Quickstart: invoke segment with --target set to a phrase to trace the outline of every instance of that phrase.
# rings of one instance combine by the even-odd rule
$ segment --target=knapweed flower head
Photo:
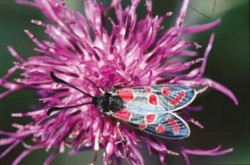
[[[36,45],[35,50],[36,54],[25,60],[10,46],[9,51],[16,59],[15,65],[0,79],[0,85],[6,89],[0,96],[2,98],[13,92],[27,88],[37,90],[42,106],[29,112],[21,113],[14,113],[12,117],[30,117],[33,121],[25,125],[16,124],[12,125],[18,130],[14,133],[1,131],[0,146],[8,146],[6,150],[0,154],[1,159],[19,144],[24,144],[25,139],[32,138],[32,144],[24,145],[25,149],[12,163],[17,164],[26,156],[33,151],[42,148],[51,153],[44,164],[49,164],[55,156],[69,148],[71,154],[82,152],[87,149],[92,149],[97,152],[103,150],[103,164],[108,164],[125,159],[132,164],[145,164],[140,149],[143,143],[147,146],[149,153],[156,153],[163,165],[167,155],[182,155],[187,164],[190,164],[188,155],[219,155],[231,152],[232,148],[220,150],[220,146],[210,150],[189,149],[180,145],[178,140],[172,140],[162,139],[134,129],[124,124],[117,127],[117,121],[104,114],[92,104],[76,106],[83,103],[90,102],[90,98],[73,88],[78,88],[92,96],[96,96],[101,94],[97,86],[101,87],[106,91],[112,90],[114,84],[125,82],[126,86],[146,86],[161,84],[178,84],[200,89],[207,86],[215,89],[229,96],[237,105],[237,100],[231,91],[220,84],[208,78],[203,77],[208,55],[211,49],[215,34],[211,35],[208,45],[203,56],[198,58],[196,50],[201,47],[198,43],[184,39],[183,34],[189,35],[205,31],[219,24],[219,19],[210,23],[188,27],[183,24],[189,1],[184,0],[174,25],[167,29],[161,25],[173,14],[169,12],[162,16],[153,16],[152,11],[152,1],[131,0],[130,4],[124,8],[119,0],[113,0],[108,7],[94,0],[84,0],[84,15],[77,11],[71,11],[63,0],[17,0],[18,3],[34,7],[40,10],[50,22],[46,23],[38,20],[32,20],[32,23],[42,26],[50,40],[40,41],[28,30],[24,30]],[[185,121],[203,127],[200,123],[191,117],[190,112],[198,110],[200,108],[188,106],[179,111]],[[144,3],[147,12],[144,18],[138,19],[136,10],[140,3]],[[9,77],[17,70],[21,70],[21,78],[9,80]],[[68,85],[54,81],[51,75],[52,71],[57,77],[73,86]],[[168,146],[173,144],[177,146],[175,151],[170,150]],[[115,18],[107,17],[108,12],[114,12]],[[57,107],[70,107],[63,110]],[[94,164],[97,159],[94,155]],[[53,111],[47,112],[53,107]]]

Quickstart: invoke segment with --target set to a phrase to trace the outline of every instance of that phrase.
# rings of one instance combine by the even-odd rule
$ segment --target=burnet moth
[[[115,119],[119,122],[120,121],[150,134],[165,138],[178,139],[182,139],[188,137],[190,134],[190,129],[187,123],[179,116],[175,112],[185,107],[191,103],[195,98],[197,94],[203,92],[206,88],[206,87],[198,91],[186,86],[170,84],[158,86],[147,86],[115,89],[111,91],[105,91],[100,87],[96,86],[93,82],[89,80],[92,84],[99,88],[102,94],[97,96],[93,96],[87,93],[63,80],[55,76],[55,75],[52,71],[50,75],[54,82],[64,84],[77,90],[86,96],[92,98],[92,101],[72,106],[64,107],[52,107],[48,109],[47,114],[50,115],[54,111],[65,109],[73,108],[81,106],[88,104],[92,104],[96,106],[102,113]]]

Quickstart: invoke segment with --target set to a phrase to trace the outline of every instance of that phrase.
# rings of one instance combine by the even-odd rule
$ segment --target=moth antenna
[[[54,72],[51,71],[50,73],[50,77],[54,80],[52,81],[59,83],[64,84],[72,88],[73,88],[78,91],[89,97],[93,98],[95,97],[85,92],[71,84],[57,77],[54,73]]]
[[[93,102],[86,102],[84,103],[83,103],[71,106],[63,107],[52,107],[47,110],[47,116],[50,116],[51,113],[55,111],[62,110],[70,109],[73,108],[85,105],[89,104],[93,104]]]

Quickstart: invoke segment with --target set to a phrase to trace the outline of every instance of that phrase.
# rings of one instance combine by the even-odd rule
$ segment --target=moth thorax
[[[108,112],[109,110],[109,105],[111,94],[107,92],[106,92],[102,95],[100,95],[93,98],[93,103],[100,111],[104,112]]]
[[[122,100],[122,99],[117,96],[112,96],[112,94],[108,92],[105,92],[103,95],[97,96],[93,98],[93,103],[99,110],[100,108],[100,111],[105,113],[106,112],[110,112],[110,111],[114,112],[118,111],[123,108],[124,104]]]

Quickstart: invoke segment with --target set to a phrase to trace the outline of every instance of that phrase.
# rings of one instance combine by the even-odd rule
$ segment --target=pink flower
[[[17,62],[0,80],[0,85],[7,90],[0,95],[0,99],[13,92],[26,88],[30,88],[38,92],[42,107],[26,113],[14,113],[13,117],[31,117],[33,121],[25,125],[12,124],[17,129],[15,133],[0,131],[0,146],[10,146],[0,155],[1,159],[16,146],[32,136],[33,144],[25,149],[15,160],[12,164],[17,164],[32,151],[43,148],[49,152],[53,148],[57,148],[48,158],[44,164],[49,164],[56,155],[64,151],[66,147],[71,149],[71,154],[83,151],[87,149],[92,149],[97,152],[102,148],[104,152],[103,164],[120,159],[125,159],[133,164],[144,164],[143,158],[140,152],[141,142],[145,142],[150,153],[153,151],[159,155],[160,160],[164,165],[166,155],[182,155],[188,165],[189,163],[188,155],[221,155],[232,151],[232,148],[220,150],[220,146],[214,149],[208,150],[187,149],[180,145],[178,141],[162,139],[136,131],[122,124],[119,128],[126,141],[122,141],[114,120],[102,114],[97,108],[92,105],[79,106],[65,110],[53,112],[50,116],[46,115],[51,107],[67,107],[90,101],[88,97],[84,97],[82,93],[64,84],[54,82],[50,75],[51,70],[61,79],[86,92],[93,96],[99,95],[100,91],[87,80],[87,78],[107,90],[111,90],[114,84],[128,81],[130,86],[140,86],[171,83],[185,85],[194,88],[208,86],[225,94],[238,104],[237,100],[232,92],[220,84],[208,78],[203,77],[209,52],[210,52],[214,38],[212,33],[203,58],[197,58],[197,53],[188,49],[193,47],[198,50],[201,46],[193,41],[188,41],[182,38],[182,34],[195,34],[212,28],[220,23],[219,19],[207,24],[188,27],[184,26],[184,20],[189,1],[184,0],[175,24],[167,30],[162,30],[161,23],[173,14],[169,12],[162,16],[152,16],[152,0],[146,0],[147,13],[144,19],[138,20],[135,12],[141,0],[131,0],[131,5],[123,9],[120,0],[113,0],[109,7],[105,8],[102,3],[98,3],[94,0],[84,0],[84,6],[85,16],[79,12],[68,9],[64,2],[60,0],[17,0],[18,3],[31,6],[39,9],[51,23],[44,23],[38,20],[32,20],[33,23],[43,27],[46,34],[50,37],[50,41],[40,41],[28,30],[24,30],[36,45],[36,54],[25,60],[10,46],[9,52],[16,58]],[[202,128],[201,124],[193,119],[190,114],[193,111],[198,110],[197,107],[187,107],[181,110],[181,115],[185,120]],[[7,79],[18,69],[22,71],[21,78],[12,80]],[[168,144],[175,144],[180,151],[172,151],[168,149]],[[114,11],[117,18],[113,19],[105,16],[109,11]],[[107,23],[112,26],[111,31],[106,27]]]

